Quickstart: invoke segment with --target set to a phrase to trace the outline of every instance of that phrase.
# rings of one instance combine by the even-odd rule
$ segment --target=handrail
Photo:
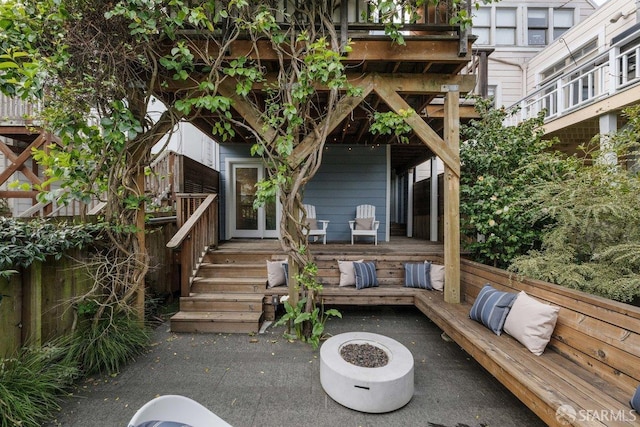
[[[198,269],[207,250],[211,247],[217,246],[218,240],[217,228],[218,214],[217,194],[209,194],[199,205],[197,209],[192,213],[167,244],[167,248],[180,251],[180,259],[181,267],[180,282],[181,296],[188,296],[193,278]],[[187,204],[191,202],[190,198],[182,194],[179,200],[178,212],[182,212],[185,208],[180,204]]]

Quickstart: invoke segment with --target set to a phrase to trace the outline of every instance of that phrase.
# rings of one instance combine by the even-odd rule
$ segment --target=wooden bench
[[[339,273],[336,257],[318,258],[319,275],[324,285],[322,300],[329,305],[414,305],[513,393],[548,425],[605,426],[640,425],[640,415],[630,410],[629,401],[640,381],[640,308],[635,307],[543,282],[529,279],[518,279],[508,272],[465,260],[461,261],[461,304],[445,303],[441,292],[404,288],[404,262],[420,262],[423,258],[390,256],[377,261],[380,287],[360,290],[350,287],[338,287]],[[560,307],[558,321],[551,340],[542,356],[533,355],[520,343],[506,334],[498,336],[482,325],[469,318],[469,311],[479,291],[487,282],[500,290],[515,292],[523,290],[540,301]],[[282,287],[265,290],[265,303],[270,303],[272,295],[285,295],[288,289]],[[559,408],[569,411],[568,416],[575,414],[575,420],[557,416]],[[432,261],[441,263],[441,259],[433,257]]]
[[[404,262],[423,262],[427,260],[442,263],[441,258],[437,256],[427,257],[421,256],[375,255],[376,270],[379,286],[377,287],[358,290],[353,286],[345,287],[339,287],[340,273],[338,266],[338,260],[349,260],[354,261],[363,259],[363,255],[318,255],[315,260],[318,267],[318,278],[323,285],[323,290],[320,297],[323,303],[329,305],[353,305],[366,306],[389,305],[404,305],[411,306],[415,305],[415,289],[404,287]],[[263,302],[263,309],[266,320],[273,320],[275,316],[273,303],[273,296],[280,297],[288,293],[288,289],[283,286],[265,289],[265,296]],[[374,260],[364,256],[365,261]],[[283,259],[279,256],[274,256],[274,259]]]

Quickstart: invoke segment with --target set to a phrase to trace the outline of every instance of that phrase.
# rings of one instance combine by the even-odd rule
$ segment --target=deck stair
[[[207,253],[203,264],[200,268],[191,288],[191,295],[180,298],[180,311],[171,318],[171,330],[177,332],[258,333],[263,316],[262,306],[266,277],[266,260],[272,258],[273,251],[255,251],[239,250],[231,247]]]
[[[285,258],[278,240],[234,240],[220,243],[216,250],[208,252],[193,282],[190,295],[180,298],[180,311],[171,318],[171,329],[176,332],[257,333],[263,320],[272,320],[274,316],[273,307],[263,301],[286,293],[285,286],[266,290],[267,271],[265,261]],[[441,245],[407,238],[395,238],[393,243],[382,242],[378,245],[368,244],[351,245],[347,243],[314,244],[313,250],[318,268],[318,280],[329,286],[337,286],[339,280],[338,259],[365,259],[375,261],[377,265],[378,279],[381,285],[401,285],[403,274],[403,263],[423,260],[443,252]]]

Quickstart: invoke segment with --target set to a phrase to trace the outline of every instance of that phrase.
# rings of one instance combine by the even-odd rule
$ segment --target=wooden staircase
[[[274,253],[273,249],[257,250],[248,252],[246,245],[243,249],[237,248],[233,246],[206,253],[203,263],[200,267],[191,287],[191,294],[187,297],[180,297],[180,311],[171,318],[171,331],[179,332],[257,333],[263,317],[262,303],[267,275],[266,260],[271,258]]]

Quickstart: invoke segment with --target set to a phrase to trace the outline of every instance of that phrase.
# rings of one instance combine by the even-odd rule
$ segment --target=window
[[[517,21],[515,8],[496,8],[496,45],[516,45],[516,31]]]
[[[490,38],[491,22],[491,8],[483,7],[476,11],[473,17],[473,28],[472,33],[478,37],[476,44],[483,45],[487,45],[491,44]]]
[[[554,21],[553,22],[553,40],[555,40],[561,36],[566,31],[573,26],[574,11],[571,9],[555,9],[553,12]]]
[[[548,16],[548,10],[546,9],[529,8],[527,13],[528,29],[528,45],[536,46],[547,45]]]

